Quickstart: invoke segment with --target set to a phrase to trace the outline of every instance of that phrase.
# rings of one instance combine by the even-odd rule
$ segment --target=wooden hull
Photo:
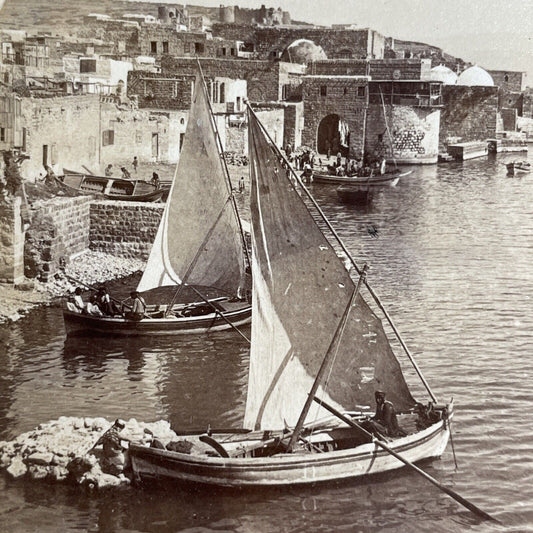
[[[372,442],[348,449],[310,454],[280,454],[269,457],[246,458],[198,456],[135,445],[131,445],[128,453],[135,479],[139,481],[176,481],[230,487],[278,486],[300,484],[310,484],[364,477],[369,475],[391,471],[402,467],[403,463]],[[442,454],[447,444],[449,436],[448,426],[443,420],[424,430],[412,435],[395,440],[387,444],[395,451],[411,462],[438,457]]]
[[[365,204],[371,201],[373,197],[373,193],[371,189],[363,186],[341,185],[336,189],[338,198],[344,203],[357,204]]]
[[[67,334],[79,333],[85,331],[90,331],[107,334],[118,335],[148,335],[152,336],[161,335],[195,334],[228,329],[232,327],[218,314],[212,313],[199,316],[156,318],[145,318],[139,321],[126,319],[121,317],[98,316],[83,314],[64,309],[63,314]],[[225,311],[223,315],[235,326],[245,325],[251,321],[251,307],[248,303],[234,309]]]
[[[338,176],[323,174],[313,174],[313,181],[317,183],[324,183],[342,185],[364,185],[372,187],[373,186],[393,186],[397,184],[400,178],[411,174],[413,170],[402,172],[398,171],[369,177],[350,176]]]
[[[117,178],[91,175],[65,170],[65,174],[59,182],[62,186],[74,193],[83,194],[88,194],[111,200],[146,202],[151,202],[159,200],[164,196],[169,194],[167,188],[157,188],[149,182],[138,180],[129,180]]]
[[[531,170],[531,165],[527,163],[518,163],[514,162],[516,163],[507,163],[506,166],[508,174],[512,175],[520,173],[529,173]]]

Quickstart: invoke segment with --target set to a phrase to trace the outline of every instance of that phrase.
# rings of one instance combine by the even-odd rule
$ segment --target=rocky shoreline
[[[149,446],[155,439],[161,448],[179,439],[168,422],[162,420],[151,423],[143,423],[131,418],[128,422],[118,420],[113,423],[103,418],[59,417],[61,418],[41,424],[33,430],[20,435],[15,440],[0,442],[0,467],[13,479],[26,478],[51,482],[67,482],[79,485],[89,490],[98,490],[113,487],[128,486],[131,482],[131,473],[128,468],[127,457],[127,449],[130,442]]]
[[[44,283],[36,280],[27,280],[14,287],[10,285],[0,285],[0,324],[12,322],[21,318],[32,309],[38,306],[52,304],[62,297],[73,292],[77,286],[88,288],[105,282],[125,278],[144,269],[145,260],[125,258],[113,256],[101,252],[87,251],[71,260],[63,272],[59,273],[48,282]]]

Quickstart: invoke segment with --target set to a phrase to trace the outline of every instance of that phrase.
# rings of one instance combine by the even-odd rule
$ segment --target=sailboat
[[[196,333],[233,328],[251,322],[251,305],[246,296],[246,285],[249,274],[248,248],[242,222],[239,216],[231,184],[203,77],[196,78],[192,105],[180,157],[171,186],[168,198],[146,267],[137,288],[139,293],[162,287],[176,287],[166,305],[148,305],[141,320],[130,320],[121,315],[113,316],[79,312],[67,304],[64,314],[67,333],[80,329],[129,335],[147,335]],[[179,302],[185,291],[194,292],[193,302]],[[207,297],[205,288],[217,293],[216,297]]]
[[[167,480],[233,487],[294,485],[356,478],[400,468],[403,464],[441,456],[448,443],[453,404],[438,404],[425,379],[420,375],[431,396],[427,405],[415,401],[380,320],[363,296],[362,290],[373,293],[366,280],[364,267],[355,280],[315,219],[297,176],[290,175],[287,163],[249,106],[248,117],[251,188],[253,310],[248,385],[243,427],[233,430],[177,431],[179,441],[187,443],[182,452],[130,443],[128,455],[134,477],[138,481]],[[378,389],[384,391],[397,410],[399,422],[406,430],[401,436],[377,438],[364,427],[364,422],[373,414],[374,396]]]

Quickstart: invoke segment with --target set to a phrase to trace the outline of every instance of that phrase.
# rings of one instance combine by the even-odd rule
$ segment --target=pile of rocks
[[[164,421],[145,423],[135,420],[110,422],[103,418],[60,417],[59,419],[45,423],[9,442],[0,442],[0,466],[13,478],[28,477],[35,480],[45,480],[55,482],[69,481],[91,489],[100,489],[130,484],[125,454],[129,442],[149,445],[155,438],[165,446],[177,439],[168,422]],[[111,434],[115,439],[116,447],[109,446]]]

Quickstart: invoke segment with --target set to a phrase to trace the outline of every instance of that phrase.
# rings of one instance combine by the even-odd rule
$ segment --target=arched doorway
[[[329,150],[332,155],[337,154],[339,151],[343,157],[349,156],[350,134],[348,124],[338,114],[330,114],[321,120],[318,128],[317,137],[317,151],[321,154],[327,154]]]

